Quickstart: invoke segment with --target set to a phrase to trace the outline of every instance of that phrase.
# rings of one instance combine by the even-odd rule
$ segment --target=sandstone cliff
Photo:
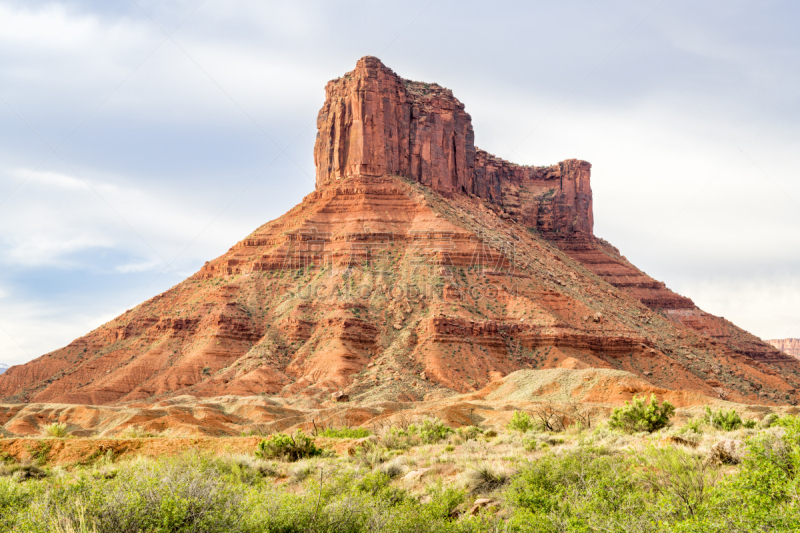
[[[359,60],[354,70],[327,84],[325,101],[317,119],[318,134],[314,150],[317,186],[322,187],[335,180],[351,176],[372,176],[395,175],[414,180],[442,194],[469,193],[501,206],[514,201],[505,194],[504,188],[510,185],[523,186],[536,194],[526,196],[523,216],[528,225],[548,234],[573,235],[593,235],[592,196],[589,177],[591,165],[584,161],[570,160],[548,167],[521,166],[507,162],[475,147],[471,117],[451,90],[433,84],[404,80],[375,57],[366,57]]]
[[[767,342],[779,350],[787,354],[800,359],[800,339],[790,338],[788,339],[768,340]]]
[[[499,215],[509,217],[540,234],[616,288],[626,291],[652,309],[663,311],[674,321],[716,339],[732,343],[738,353],[762,360],[780,357],[763,342],[720,318],[698,309],[690,299],[670,291],[664,283],[651,278],[631,264],[613,247],[593,236],[593,209],[589,162],[572,159],[550,166],[527,166],[510,163],[475,147],[471,117],[450,90],[433,83],[415,82],[401,78],[376,58],[367,56],[358,61],[355,70],[327,83],[325,101],[318,115],[318,133],[314,151],[318,188],[347,177],[397,175],[416,181],[444,195],[463,194],[476,196],[492,204]]]

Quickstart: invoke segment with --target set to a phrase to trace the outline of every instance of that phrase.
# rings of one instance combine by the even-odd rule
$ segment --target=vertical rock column
[[[534,226],[549,235],[560,237],[575,234],[591,235],[593,227],[592,200],[589,180],[591,164],[583,161],[568,160],[549,167],[519,166],[495,157],[475,147],[471,118],[460,101],[449,90],[438,85],[402,79],[375,57],[368,56],[359,60],[354,70],[326,84],[326,98],[317,118],[318,132],[314,152],[317,187],[350,176],[398,175],[421,183],[442,194],[470,193],[499,205],[503,204],[504,185],[544,187],[556,193],[546,197],[530,197],[526,212],[535,213]]]
[[[431,84],[403,80],[373,56],[360,59],[353,71],[327,84],[325,101],[317,119],[318,132],[314,151],[317,187],[347,176],[399,175],[422,183],[442,193],[473,190],[474,140],[470,117],[450,90]]]

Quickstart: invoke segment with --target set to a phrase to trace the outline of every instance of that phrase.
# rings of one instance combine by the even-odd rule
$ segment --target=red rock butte
[[[208,262],[193,276],[60,349],[0,374],[0,399],[6,402],[104,404],[144,409],[181,395],[204,397],[267,395],[326,405],[333,396],[356,405],[388,405],[379,402],[434,401],[488,390],[517,370],[557,369],[564,375],[592,368],[631,376],[594,392],[573,381],[568,387],[573,398],[629,399],[637,390],[666,391],[749,403],[796,404],[800,372],[798,361],[724,319],[705,312],[632,265],[615,247],[594,236],[590,163],[572,159],[547,167],[512,164],[475,147],[470,114],[451,91],[437,85],[402,79],[375,57],[365,57],[347,74],[327,84],[315,142],[316,190],[284,215],[260,227],[220,257]],[[36,419],[28,417],[13,427],[36,427]],[[555,395],[563,387],[556,382],[541,389]],[[5,412],[26,413],[20,406]],[[235,409],[244,416],[246,402]]]
[[[471,117],[451,91],[437,85],[402,79],[375,57],[366,57],[359,60],[355,70],[326,84],[326,99],[317,119],[318,132],[314,152],[317,188],[323,187],[336,180],[357,176],[401,176],[418,182],[444,195],[467,193],[500,205],[517,208],[521,222],[548,235],[593,235],[592,195],[589,180],[591,165],[585,161],[569,160],[550,167],[521,166],[507,162],[475,147]],[[526,191],[538,196],[520,195],[519,187],[524,184]]]

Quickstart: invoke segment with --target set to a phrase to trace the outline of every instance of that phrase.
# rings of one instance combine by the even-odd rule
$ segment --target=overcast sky
[[[284,213],[313,189],[313,143],[326,81],[352,69],[360,56],[376,55],[403,77],[450,87],[473,117],[477,145],[499,156],[523,164],[551,164],[570,157],[591,161],[596,234],[614,244],[636,265],[714,314],[722,315],[763,338],[800,337],[800,39],[800,3],[787,1],[640,1],[482,2],[442,0],[390,2],[195,0],[169,2],[145,0],[0,3],[0,362],[18,364],[64,345],[129,308],[183,280],[260,225]]]

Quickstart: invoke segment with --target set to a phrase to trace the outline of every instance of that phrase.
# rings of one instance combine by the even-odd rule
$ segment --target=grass
[[[476,494],[488,494],[504,486],[510,479],[512,475],[511,471],[503,468],[494,468],[487,464],[482,464],[470,470],[466,473],[467,485],[471,493]]]
[[[327,428],[317,433],[317,436],[332,438],[364,438],[369,436],[372,434],[367,428],[356,427],[358,428]]]

